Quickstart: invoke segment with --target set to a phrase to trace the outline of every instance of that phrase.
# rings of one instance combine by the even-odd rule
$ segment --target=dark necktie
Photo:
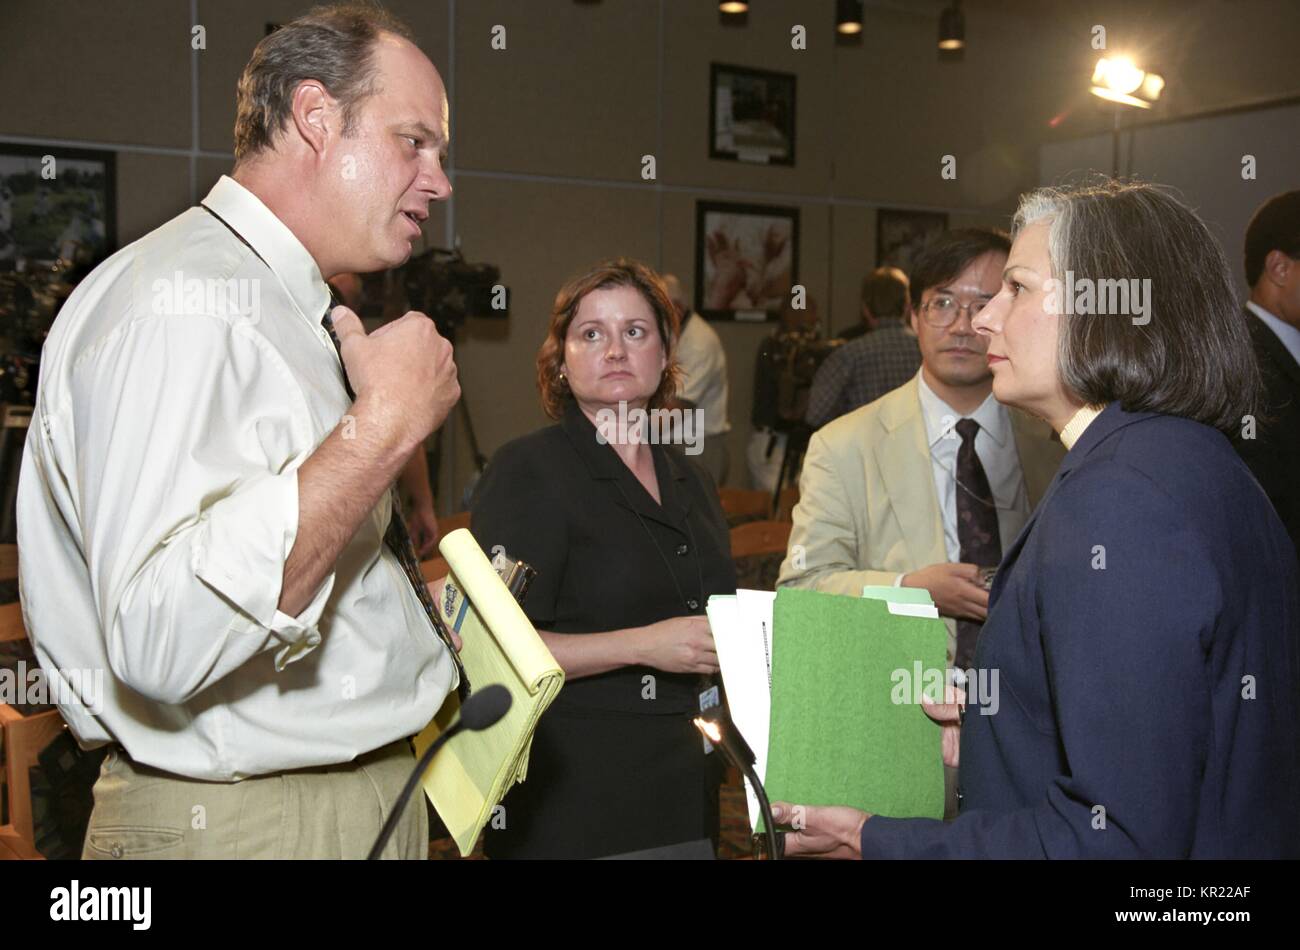
[[[956,506],[960,561],[986,567],[999,565],[1002,555],[996,507],[984,468],[975,450],[975,439],[980,427],[975,420],[967,418],[958,421],[955,427],[962,440],[958,453],[956,471]],[[963,670],[971,668],[982,623],[958,619],[955,668]]]
[[[437,635],[446,647],[459,673],[458,693],[462,701],[469,697],[470,685],[463,666],[437,608],[433,602],[421,573],[417,554],[401,513],[400,496],[395,484],[390,490],[392,513],[383,541],[396,555],[408,579],[412,585]],[[339,354],[341,365],[342,359],[340,342],[334,329],[330,312],[336,304],[332,299],[321,322]],[[343,383],[349,398],[355,400],[355,395],[343,367]]]

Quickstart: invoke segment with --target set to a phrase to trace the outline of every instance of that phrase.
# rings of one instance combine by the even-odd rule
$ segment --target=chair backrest
[[[759,519],[768,517],[771,509],[772,501],[772,494],[766,491],[729,488],[720,488],[719,493],[719,500],[724,513],[730,520],[742,520]]]
[[[471,513],[466,511],[439,518],[439,528],[440,534],[444,536],[452,531],[464,528],[469,528],[470,524]]]
[[[775,521],[756,521],[740,525],[730,530],[732,559],[770,554],[785,554],[792,527],[791,523]]]
[[[733,526],[752,521],[772,519],[778,521],[791,521],[793,508],[798,499],[798,487],[791,486],[784,489],[779,493],[775,513],[773,513],[773,493],[764,490],[724,488],[719,489],[719,501],[729,524]]]
[[[756,590],[774,590],[781,564],[784,559],[792,527],[789,522],[766,521],[756,521],[733,527],[730,532],[732,553],[738,588]]]
[[[12,581],[18,578],[18,549],[16,544],[5,544],[0,546],[0,581]]]
[[[21,604],[17,602],[0,605],[0,642],[10,642],[23,640],[27,638],[21,610]]]

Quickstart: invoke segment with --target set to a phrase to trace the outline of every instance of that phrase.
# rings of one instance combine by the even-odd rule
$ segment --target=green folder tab
[[[899,604],[933,605],[933,601],[927,589],[901,586],[876,586],[868,585],[863,588],[863,597]]]
[[[846,805],[884,816],[943,818],[944,786],[940,727],[925,714],[919,696],[941,699],[946,663],[947,633],[943,621],[893,614],[885,601],[788,588],[777,592],[773,616],[771,727],[765,785],[771,799],[806,805]]]

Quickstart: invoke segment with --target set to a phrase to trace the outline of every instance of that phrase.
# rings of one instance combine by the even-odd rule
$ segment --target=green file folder
[[[779,590],[773,612],[772,695],[766,786],[771,799],[806,805],[849,805],[874,815],[943,818],[944,786],[940,727],[927,716],[919,702],[922,689],[929,698],[942,699],[948,633],[941,620],[894,614],[886,601],[795,589]]]

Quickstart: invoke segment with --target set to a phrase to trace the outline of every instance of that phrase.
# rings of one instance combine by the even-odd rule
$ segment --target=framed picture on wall
[[[695,309],[707,319],[752,321],[757,322],[777,319],[798,277],[799,208],[707,201],[697,201],[696,221]]]
[[[891,209],[878,209],[876,242],[877,252],[877,266],[897,266],[910,276],[915,255],[931,236],[948,228],[948,217],[947,213],[914,211]]]
[[[711,158],[779,165],[793,166],[795,158],[796,75],[713,63],[710,72],[710,99],[709,154]]]
[[[78,264],[96,264],[115,248],[115,153],[108,151],[0,143],[0,271],[62,259]]]

